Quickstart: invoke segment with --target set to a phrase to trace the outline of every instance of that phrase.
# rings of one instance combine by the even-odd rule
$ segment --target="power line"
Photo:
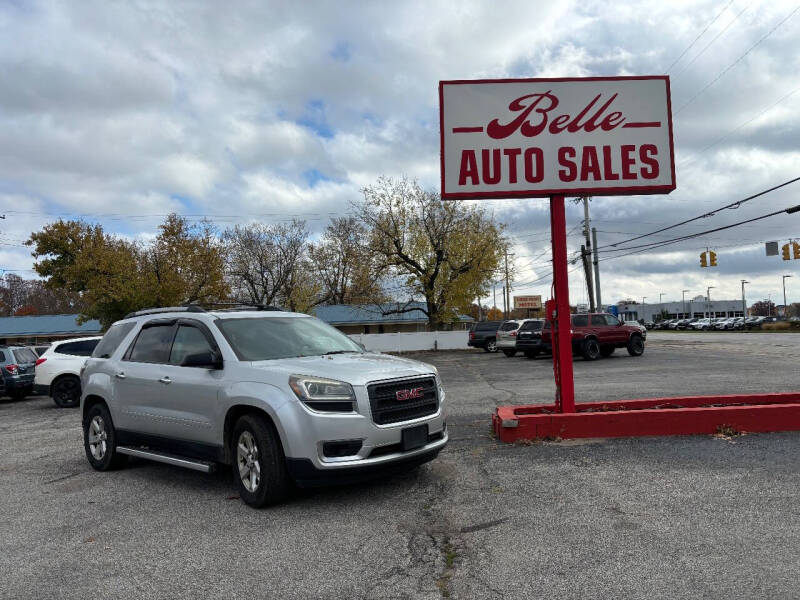
[[[779,22],[768,32],[763,36],[743,54],[721,72],[712,80],[679,108],[674,114],[678,114],[704,92],[720,79],[734,67],[784,23],[794,15],[800,9],[799,5]]]
[[[684,221],[654,231],[621,241],[598,247],[605,248],[611,246],[616,248],[616,246],[673,229],[700,219],[711,217],[720,211],[728,209],[737,209],[744,203],[786,186],[796,182],[800,180],[800,176],[783,183],[738,201],[729,204]],[[620,248],[617,250],[624,250],[628,248]]]
[[[669,72],[694,45],[708,30],[716,21],[727,9],[733,2],[733,0],[730,0],[728,3],[697,36],[683,51],[667,69],[665,69],[665,72]]]
[[[735,23],[739,18],[750,6],[746,5],[739,13],[737,13],[733,20],[727,24],[700,52],[676,74],[675,75],[676,77],[686,71],[700,56],[704,54],[707,49]]]

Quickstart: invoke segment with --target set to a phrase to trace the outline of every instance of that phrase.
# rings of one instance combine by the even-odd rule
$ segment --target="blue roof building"
[[[96,320],[90,320],[82,324],[78,323],[78,314],[67,314],[65,315],[40,315],[9,317],[0,317],[0,343],[7,344],[35,344],[68,338],[100,335],[102,331],[100,322]]]
[[[407,303],[368,304],[360,305],[326,305],[315,307],[311,314],[348,334],[361,333],[386,333],[428,331],[428,316],[421,310],[426,308],[426,304],[421,302]],[[453,329],[465,329],[474,321],[472,317],[465,315],[459,315],[457,324],[453,325]],[[391,312],[391,310],[413,309],[407,312]]]

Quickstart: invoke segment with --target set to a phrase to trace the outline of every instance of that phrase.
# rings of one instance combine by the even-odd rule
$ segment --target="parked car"
[[[545,322],[543,319],[526,319],[519,330],[516,339],[516,351],[522,351],[527,358],[534,358],[541,352],[550,351],[545,346],[542,339],[542,333]]]
[[[714,329],[719,330],[729,330],[733,329],[733,324],[734,318],[724,318],[715,323]]]
[[[29,348],[34,351],[37,356],[38,357],[39,357],[49,348],[50,344],[40,344],[42,345],[26,346]]]
[[[23,346],[0,346],[0,369],[4,384],[4,389],[3,393],[15,400],[20,400],[33,392],[33,388],[37,356],[30,348]]]
[[[624,321],[624,325],[637,328],[641,331],[643,339],[647,340],[646,339],[647,333],[647,328],[643,325],[636,321]]]
[[[654,329],[656,324],[652,321],[648,321],[645,321],[644,326],[648,329]]]
[[[518,334],[520,329],[524,323],[531,319],[519,319],[517,320],[510,320],[503,322],[497,331],[497,348],[503,352],[506,357],[512,357],[516,355],[517,351],[516,343]]]
[[[470,330],[469,333],[468,345],[472,347],[481,348],[488,352],[497,352],[496,337],[498,328],[502,325],[503,321],[484,321],[476,323]]]
[[[448,441],[445,408],[445,393],[435,367],[409,359],[366,352],[344,334],[312,316],[275,310],[206,310],[195,306],[139,311],[112,325],[83,368],[81,409],[85,452],[90,465],[99,472],[121,467],[129,455],[207,472],[226,464],[232,471],[240,498],[254,508],[276,503],[286,498],[292,483],[307,486],[356,481],[389,471],[411,468],[435,458]]]
[[[50,345],[41,357],[36,361],[35,391],[39,394],[50,396],[58,407],[66,408],[78,406],[81,394],[80,371],[87,358],[91,355],[101,338],[95,336],[55,342]]]
[[[745,325],[748,329],[759,328],[765,321],[767,317],[759,316],[751,317],[746,320]]]
[[[589,314],[576,314],[571,316],[571,342],[573,353],[582,355],[585,360],[595,360],[601,356],[606,357],[611,355],[617,348],[626,348],[631,356],[640,356],[644,353],[645,341],[640,329],[626,325],[613,315],[605,313],[591,313]],[[552,342],[549,321],[543,329],[542,337],[544,343],[549,348]]]

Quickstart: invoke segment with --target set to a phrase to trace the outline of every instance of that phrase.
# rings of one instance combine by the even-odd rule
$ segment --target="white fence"
[[[468,349],[468,331],[462,330],[458,331],[413,332],[401,333],[365,334],[353,334],[348,337],[365,346],[367,350],[383,352],[403,352],[429,350],[459,350]]]

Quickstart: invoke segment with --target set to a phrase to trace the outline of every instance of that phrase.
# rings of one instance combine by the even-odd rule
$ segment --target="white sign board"
[[[528,295],[526,296],[514,296],[514,305],[515,309],[541,309],[542,307],[541,295]]]
[[[669,82],[668,76],[440,81],[441,193],[444,199],[539,197],[558,195],[618,195],[668,193],[676,188]]]

